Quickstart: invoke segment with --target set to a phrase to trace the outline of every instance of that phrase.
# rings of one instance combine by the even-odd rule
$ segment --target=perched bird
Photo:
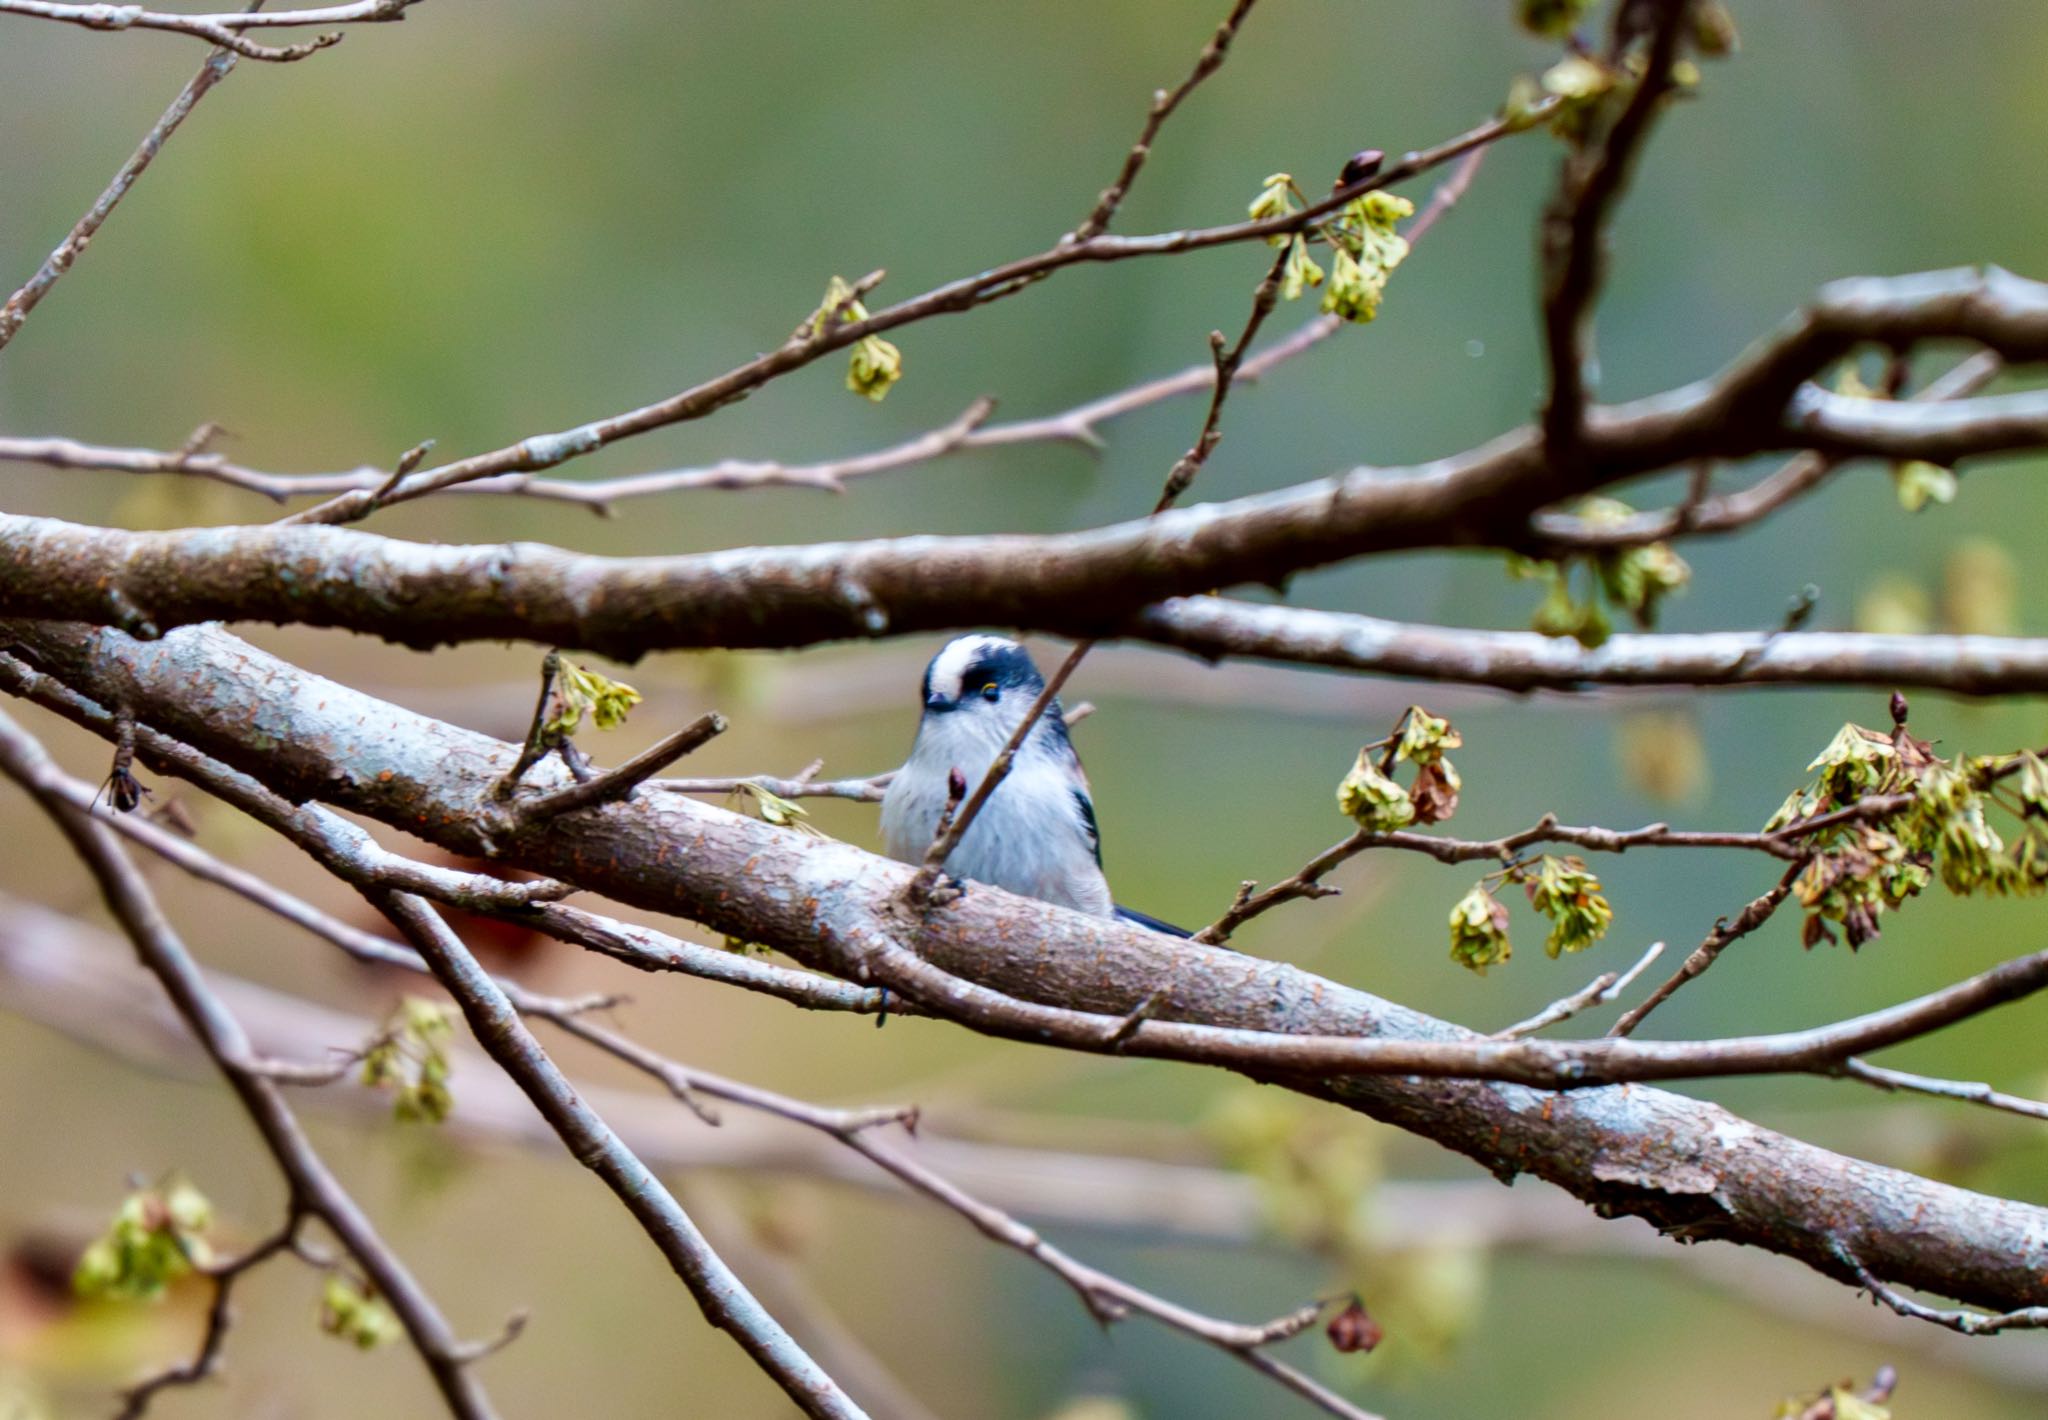
[[[1006,779],[995,789],[943,865],[948,874],[1103,917],[1117,917],[1159,931],[1186,937],[1181,929],[1114,904],[1102,870],[1097,822],[1087,782],[1057,700],[1050,704],[1019,748]],[[955,769],[970,788],[978,784],[1046,685],[1027,651],[1014,641],[991,635],[968,635],[946,644],[927,666],[922,687],[922,716],[909,759],[891,780],[882,802],[881,825],[887,853],[900,861],[920,863],[932,843]]]

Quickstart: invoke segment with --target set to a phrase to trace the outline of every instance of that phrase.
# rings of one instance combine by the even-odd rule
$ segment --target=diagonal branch
[[[437,1308],[311,1146],[277,1085],[249,1067],[254,1055],[245,1032],[214,997],[131,860],[104,826],[75,808],[49,785],[62,776],[42,748],[8,717],[0,713],[0,771],[27,790],[52,817],[97,880],[109,908],[240,1101],[287,1182],[295,1206],[320,1219],[335,1233],[400,1319],[451,1412],[465,1420],[487,1420],[495,1413],[483,1389],[463,1365],[460,1345]]]
[[[205,95],[236,66],[237,54],[230,45],[211,54],[170,105],[93,204],[45,260],[34,275],[0,305],[0,349],[6,348],[32,311],[69,269],[163,146]],[[89,7],[66,6],[60,8],[110,10],[114,6]],[[14,7],[0,2],[0,12]]]
[[[529,1097],[579,1163],[598,1174],[633,1215],[689,1289],[713,1327],[728,1332],[806,1415],[834,1420],[864,1420],[865,1414],[760,1305],[719,1257],[669,1191],[579,1095],[521,1021],[509,998],[427,904],[408,895],[373,888],[364,894],[404,934],[457,1001],[479,1043]]]
[[[964,312],[1020,292],[1050,273],[1075,264],[1120,261],[1250,242],[1297,232],[1367,192],[1394,186],[1460,158],[1517,130],[1504,119],[1492,119],[1431,148],[1412,152],[1375,174],[1335,190],[1331,195],[1296,212],[1265,219],[1130,238],[1101,234],[1076,242],[1062,242],[1045,251],[954,280],[860,320],[809,322],[774,350],[661,401],[551,434],[530,436],[503,448],[409,475],[388,489],[351,492],[283,520],[290,523],[343,523],[359,519],[378,509],[479,479],[546,469],[650,430],[706,416],[767,383],[870,336],[936,316]]]

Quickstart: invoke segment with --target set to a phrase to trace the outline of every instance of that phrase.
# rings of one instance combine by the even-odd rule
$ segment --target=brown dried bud
[[[1349,1305],[1327,1324],[1326,1333],[1333,1347],[1343,1353],[1371,1352],[1383,1340],[1384,1332],[1382,1326],[1369,1315],[1359,1298],[1354,1296]]]
[[[948,781],[948,790],[949,798],[956,803],[964,799],[968,791],[966,778],[962,770],[954,766],[949,772]]]
[[[1908,720],[1909,709],[1907,700],[1902,693],[1894,691],[1890,699],[1890,713],[1895,726],[1904,727]]]
[[[1347,187],[1375,176],[1383,165],[1385,154],[1380,150],[1367,149],[1357,152],[1345,163],[1338,180],[1338,187]]]

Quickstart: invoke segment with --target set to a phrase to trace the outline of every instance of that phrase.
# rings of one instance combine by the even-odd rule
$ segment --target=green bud
[[[1541,84],[1529,74],[1518,74],[1511,80],[1508,92],[1500,113],[1500,118],[1510,133],[1526,131],[1542,120],[1539,107],[1547,97]]]
[[[1263,221],[1289,215],[1301,209],[1296,199],[1296,188],[1290,173],[1279,172],[1270,175],[1265,179],[1260,191],[1247,208],[1248,215],[1252,221]],[[1274,234],[1265,238],[1270,246],[1280,246],[1289,239],[1285,234]]]
[[[1907,512],[1919,512],[1931,502],[1943,504],[1953,503],[1958,489],[1958,479],[1951,469],[1925,461],[1913,460],[1895,463],[1891,468],[1896,494],[1901,507]]]
[[[403,1332],[400,1324],[387,1305],[372,1292],[336,1271],[329,1274],[323,1287],[319,1323],[323,1330],[365,1351],[396,1341]]]
[[[1563,952],[1577,952],[1600,940],[1612,922],[1613,911],[1602,893],[1599,879],[1576,857],[1543,856],[1534,871],[1525,877],[1525,889],[1534,908],[1552,919],[1552,930],[1545,944],[1549,957],[1556,958]]]
[[[1540,83],[1544,91],[1574,105],[1588,102],[1605,94],[1616,86],[1616,78],[1612,71],[1588,56],[1575,54],[1566,57],[1543,74]]]
[[[1888,776],[1896,757],[1890,736],[1846,722],[1830,743],[1807,767],[1809,773],[1819,771],[1818,790],[1836,806],[1847,803],[1878,787]]]
[[[1300,233],[1292,237],[1282,274],[1281,295],[1287,301],[1297,300],[1306,288],[1321,286],[1326,276],[1321,267],[1310,257],[1306,240]]]
[[[1517,19],[1522,28],[1541,39],[1565,39],[1586,17],[1593,5],[1593,0],[1517,0]]]
[[[846,386],[849,391],[859,394],[873,402],[881,402],[902,375],[902,355],[894,344],[877,336],[868,336],[855,343],[850,358]]]
[[[575,735],[587,711],[599,730],[608,730],[624,723],[631,708],[642,701],[642,695],[628,684],[613,680],[589,668],[564,661],[557,686],[560,706],[557,712],[543,727],[544,733],[558,737]]]
[[[1455,904],[1449,915],[1452,960],[1481,975],[1490,967],[1506,962],[1511,955],[1508,910],[1481,884],[1473,887]]]
[[[1337,802],[1340,810],[1368,832],[1385,832],[1399,829],[1414,821],[1415,809],[1408,795],[1399,785],[1379,770],[1368,751],[1361,750],[1354,766],[1337,788]]]
[[[1462,747],[1462,735],[1454,729],[1448,720],[1432,715],[1420,706],[1410,706],[1406,714],[1402,735],[1396,750],[1396,759],[1423,765],[1434,764],[1441,760],[1445,751]]]

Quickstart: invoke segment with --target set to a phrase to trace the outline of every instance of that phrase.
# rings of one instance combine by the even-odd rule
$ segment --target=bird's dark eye
[[[994,701],[999,697],[999,688],[996,683],[990,682],[981,687],[980,693],[985,700]]]

